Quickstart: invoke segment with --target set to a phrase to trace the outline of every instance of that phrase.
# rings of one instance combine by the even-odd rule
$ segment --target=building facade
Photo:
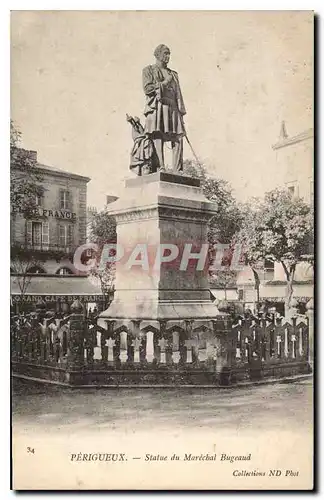
[[[36,209],[27,216],[18,212],[11,212],[11,245],[22,245],[27,250],[38,250],[48,254],[48,258],[36,269],[29,271],[44,274],[79,274],[73,265],[73,255],[76,248],[86,242],[87,216],[87,184],[91,178],[67,172],[57,168],[37,163],[35,168],[41,179],[43,195],[35,198]],[[51,258],[56,255],[61,258]]]
[[[278,141],[271,147],[275,153],[277,168],[283,172],[285,186],[292,196],[301,197],[306,203],[313,204],[314,200],[314,160],[313,129],[309,129],[293,136],[288,135],[285,122],[282,122]],[[266,261],[262,269],[258,270],[258,274],[260,282],[259,291],[259,301],[267,303],[271,307],[276,307],[283,315],[286,290],[286,277],[282,265],[277,262]],[[296,266],[295,279],[293,286],[294,292],[293,296],[299,304],[300,311],[304,313],[304,307],[313,295],[313,265],[308,262],[301,262]],[[239,299],[244,301],[248,307],[253,308],[258,299],[255,278],[251,269],[248,267],[239,273],[237,281],[237,286]]]
[[[33,310],[39,308],[60,312],[67,312],[72,302],[77,299],[83,303],[85,312],[91,306],[101,309],[105,307],[104,299],[101,288],[90,280],[87,274],[74,267],[73,260],[75,250],[80,246],[86,243],[87,221],[87,186],[90,178],[38,163],[32,167],[37,173],[38,184],[43,195],[36,197],[34,207],[28,214],[11,210],[11,299],[12,313]],[[21,178],[26,174],[18,168],[17,174]],[[36,152],[32,152],[35,160],[37,160]]]
[[[271,147],[275,153],[277,166],[284,174],[284,183],[290,193],[295,196],[301,197],[308,203],[313,204],[314,186],[314,134],[312,128],[305,130],[298,134],[293,136],[288,135],[285,122],[282,122],[278,141]]]

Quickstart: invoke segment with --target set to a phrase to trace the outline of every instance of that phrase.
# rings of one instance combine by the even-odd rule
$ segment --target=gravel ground
[[[73,390],[49,385],[35,384],[14,380],[12,401],[13,423],[21,428],[43,430],[54,428],[67,429],[71,425],[86,428],[98,429],[103,426],[113,429],[125,429],[125,425],[133,425],[138,429],[142,427],[146,429],[151,425],[165,428],[176,425],[182,428],[203,427],[227,428],[251,428],[255,430],[282,427],[283,423],[291,429],[308,429],[312,421],[313,395],[312,380],[307,379],[299,382],[226,389],[227,390],[199,389],[94,389]]]

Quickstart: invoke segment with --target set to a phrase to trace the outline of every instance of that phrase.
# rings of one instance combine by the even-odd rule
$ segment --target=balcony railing
[[[40,243],[42,244],[36,243],[23,243],[15,241],[13,241],[11,246],[20,246],[20,248],[28,250],[32,250],[44,252],[53,252],[64,253],[68,254],[75,251],[76,247],[76,245],[66,245],[52,244]]]

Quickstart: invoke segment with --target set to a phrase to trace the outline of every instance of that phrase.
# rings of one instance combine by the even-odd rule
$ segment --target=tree
[[[227,288],[236,282],[237,271],[231,268],[231,261],[234,249],[234,236],[239,230],[242,224],[243,216],[240,206],[236,201],[233,195],[232,190],[228,182],[222,179],[218,179],[210,176],[205,165],[189,160],[184,160],[184,174],[193,177],[200,179],[203,192],[207,199],[216,204],[216,215],[210,220],[208,228],[208,240],[210,248],[209,255],[209,278],[214,285],[224,290],[226,298],[226,292]],[[222,262],[222,268],[214,270],[212,265],[215,259],[217,252],[217,244],[225,244],[229,245],[229,249],[225,252]]]
[[[237,272],[233,270],[231,270],[229,265],[225,265],[223,269],[218,270],[215,274],[214,279],[212,282],[213,285],[216,286],[224,291],[224,297],[226,301],[227,299],[227,289],[236,285]]]
[[[40,267],[42,263],[46,260],[45,256],[40,252],[35,251],[32,249],[27,249],[22,245],[15,243],[11,246],[11,260],[10,264],[11,270],[11,274],[15,275],[14,279],[18,286],[20,293],[19,297],[18,308],[22,309],[25,296],[33,275],[30,270]]]
[[[10,268],[10,273],[17,284],[20,292],[19,304],[23,304],[26,293],[37,268],[42,269],[44,263],[48,260],[54,259],[58,262],[66,256],[65,252],[57,250],[44,250],[32,248],[28,248],[24,245],[16,242],[11,243]]]
[[[102,211],[92,214],[92,219],[90,225],[90,238],[92,243],[96,243],[98,245],[99,249],[97,256],[96,255],[97,260],[96,265],[90,272],[90,276],[99,281],[102,292],[104,296],[106,305],[107,305],[114,290],[115,270],[115,263],[107,263],[104,270],[99,269],[100,260],[102,251],[105,244],[113,244],[117,242],[116,223],[114,217],[110,216],[106,209]]]
[[[184,160],[184,174],[192,177],[199,178],[201,182],[201,186],[204,194],[208,200],[216,204],[216,213],[209,223],[209,227],[208,238],[211,243],[218,243],[230,244],[234,235],[241,228],[242,217],[240,209],[233,195],[231,187],[228,182],[223,179],[215,178],[209,175],[206,166],[191,160]]]
[[[266,259],[274,262],[278,262],[282,265],[286,277],[287,287],[285,304],[286,310],[290,310],[290,305],[293,294],[293,282],[297,263],[301,261],[308,250],[313,238],[313,219],[311,207],[300,198],[293,197],[288,191],[276,189],[265,194],[264,200],[256,204],[246,215],[242,229],[237,239],[243,243],[246,260],[250,265],[255,267],[257,263]]]
[[[264,268],[264,262],[257,251],[259,248],[259,237],[257,229],[259,222],[258,218],[260,214],[261,201],[257,198],[251,198],[248,202],[240,205],[241,217],[241,227],[234,237],[234,244],[239,244],[241,247],[241,257],[244,265],[249,266],[253,274],[257,298],[257,308],[260,304],[260,281],[259,272]]]
[[[17,212],[21,212],[25,215],[30,214],[36,207],[36,196],[42,196],[43,192],[42,181],[42,176],[37,170],[37,162],[35,152],[26,150],[19,147],[21,139],[21,133],[16,127],[11,119],[10,126],[10,199],[11,209],[13,213]]]

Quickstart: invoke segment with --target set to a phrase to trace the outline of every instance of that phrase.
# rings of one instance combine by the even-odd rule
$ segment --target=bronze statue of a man
[[[143,86],[146,97],[146,103],[144,114],[146,118],[145,125],[145,134],[153,141],[158,159],[160,170],[165,170],[164,157],[164,142],[171,142],[173,157],[173,170],[178,171],[183,171],[183,137],[185,133],[183,117],[186,113],[179,82],[178,74],[174,71],[168,68],[168,64],[170,57],[170,50],[166,45],[162,44],[155,49],[154,54],[157,63],[145,67],[143,71]]]

